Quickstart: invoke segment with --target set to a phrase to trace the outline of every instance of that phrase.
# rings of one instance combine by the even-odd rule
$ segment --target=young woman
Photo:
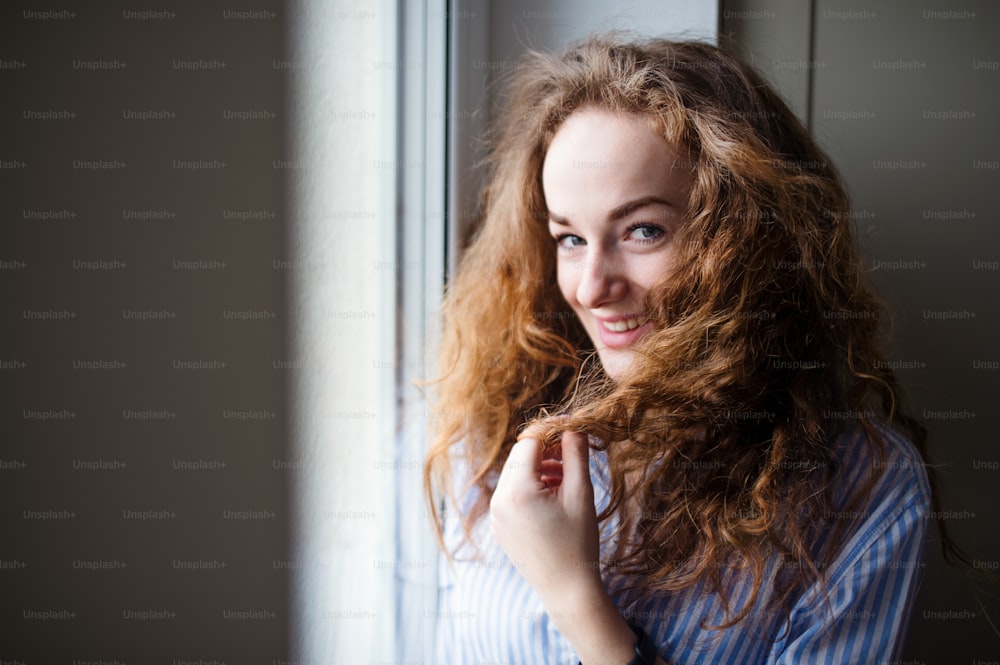
[[[532,53],[512,74],[507,102],[493,141],[482,223],[447,294],[433,442],[426,465],[427,494],[444,544],[438,638],[439,663],[650,663],[884,663],[898,657],[917,583],[932,494],[923,458],[925,433],[897,407],[897,383],[878,350],[879,302],[863,279],[844,187],[833,167],[789,109],[753,70],[711,45],[653,40],[635,43],[593,38],[557,57]]]

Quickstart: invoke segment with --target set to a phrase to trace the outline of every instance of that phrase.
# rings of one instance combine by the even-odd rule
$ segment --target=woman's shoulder
[[[898,500],[906,500],[929,506],[931,493],[924,459],[908,435],[899,429],[883,421],[875,421],[869,430],[857,423],[845,428],[834,443],[833,457],[836,465],[837,503],[841,504],[849,500],[856,490],[866,485],[870,486],[868,504],[891,498]]]
[[[846,429],[836,441],[835,456],[837,470],[834,476],[834,498],[830,523],[843,522],[847,527],[846,538],[832,572],[833,577],[843,574],[849,566],[877,543],[915,539],[921,542],[931,513],[931,490],[923,457],[909,437],[903,432],[885,423],[877,423],[873,429],[874,438],[860,425]]]

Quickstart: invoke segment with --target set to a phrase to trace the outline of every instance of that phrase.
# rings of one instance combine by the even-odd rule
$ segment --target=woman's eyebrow
[[[619,220],[639,209],[651,205],[661,205],[672,206],[669,202],[657,196],[647,196],[627,202],[613,209],[609,215],[609,221],[615,221]]]
[[[608,216],[609,221],[617,221],[640,209],[649,205],[661,205],[672,206],[671,203],[657,196],[646,196],[622,204],[613,209]],[[570,225],[570,221],[565,217],[549,210],[548,216],[550,221],[558,225]]]

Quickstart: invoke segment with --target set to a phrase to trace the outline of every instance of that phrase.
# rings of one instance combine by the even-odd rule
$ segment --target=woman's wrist
[[[621,615],[601,583],[599,587],[592,585],[565,594],[559,599],[546,604],[550,617],[560,631],[573,646],[582,662],[587,664],[626,665],[635,657],[636,635]]]

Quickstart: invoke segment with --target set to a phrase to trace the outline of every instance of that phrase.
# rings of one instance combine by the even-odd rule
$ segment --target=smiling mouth
[[[600,321],[601,326],[610,332],[626,332],[640,327],[647,320],[643,317],[636,317],[614,321]]]

